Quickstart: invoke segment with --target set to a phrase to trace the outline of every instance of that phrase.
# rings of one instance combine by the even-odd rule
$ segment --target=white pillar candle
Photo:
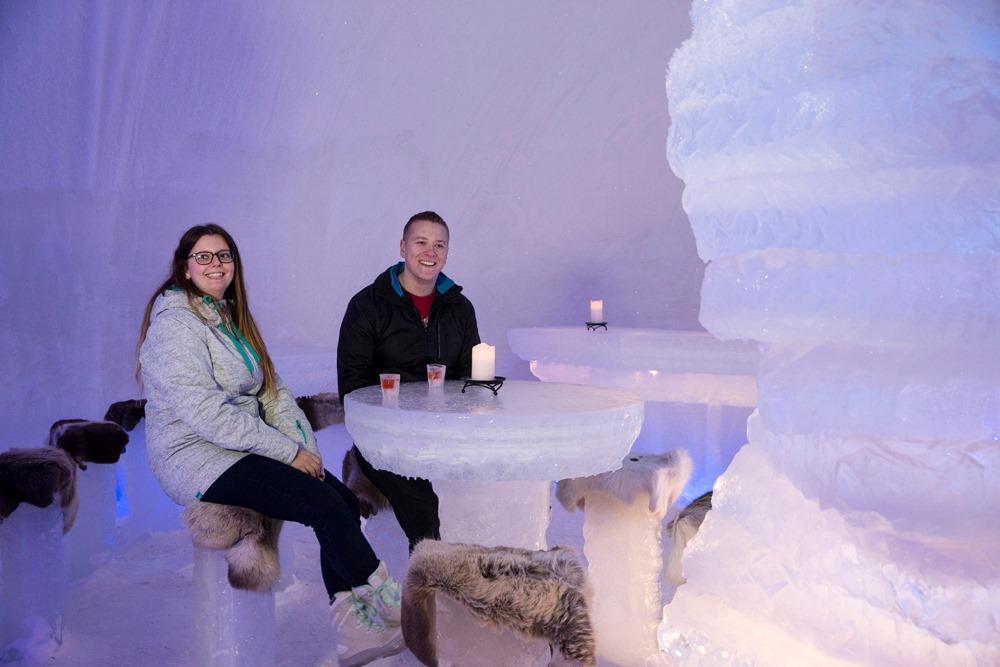
[[[603,300],[590,300],[590,318],[589,322],[596,323],[603,322]]]
[[[495,377],[495,347],[484,343],[480,343],[472,348],[472,380],[481,381],[492,381]]]

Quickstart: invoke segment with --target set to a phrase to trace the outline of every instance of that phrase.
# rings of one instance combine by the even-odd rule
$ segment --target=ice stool
[[[40,448],[11,449],[0,454],[0,655],[9,660],[35,659],[54,653],[62,642],[62,620],[65,589],[63,536],[73,525],[79,505],[75,490],[77,465],[65,452],[47,447]]]
[[[562,480],[556,486],[556,497],[568,511],[584,510],[584,550],[595,592],[593,617],[599,655],[617,664],[637,665],[658,651],[656,633],[662,611],[660,585],[663,562],[661,539],[661,523],[669,508],[679,496],[691,475],[692,467],[690,456],[681,448],[661,454],[631,454],[624,459],[620,469],[591,476]]]
[[[412,553],[403,588],[402,629],[408,648],[424,665],[437,666],[439,657],[436,627],[435,593],[443,593],[465,607],[475,619],[484,625],[512,630],[524,637],[545,640],[550,644],[553,662],[572,660],[584,665],[596,665],[595,646],[589,611],[591,593],[586,571],[577,552],[571,548],[557,547],[544,551],[499,546],[495,547],[425,540],[416,545]],[[512,655],[508,646],[480,646],[471,647],[480,665],[489,657],[502,659],[502,664],[527,664],[521,655]]]
[[[213,667],[268,667],[274,664],[276,639],[274,590],[280,576],[278,541],[282,522],[245,508],[209,503],[196,502],[185,507],[182,517],[194,545],[194,578],[198,619],[200,664]]]

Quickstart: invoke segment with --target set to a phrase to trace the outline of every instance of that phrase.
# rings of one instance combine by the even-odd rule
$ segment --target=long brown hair
[[[194,311],[200,317],[199,310],[195,305],[204,295],[187,275],[186,266],[193,247],[204,235],[221,235],[234,255],[234,277],[223,297],[231,302],[234,324],[258,354],[264,376],[263,388],[266,393],[274,395],[276,379],[274,366],[248,305],[242,269],[242,260],[234,239],[223,227],[213,223],[193,226],[183,234],[173,255],[169,277],[156,289],[147,303],[136,348],[136,376],[141,389],[142,383],[139,353],[149,327],[154,301],[169,289],[176,287],[186,293]]]

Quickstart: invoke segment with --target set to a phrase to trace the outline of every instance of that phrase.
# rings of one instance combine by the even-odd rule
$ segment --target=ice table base
[[[441,532],[443,541],[496,546],[512,546],[534,550],[546,549],[545,534],[551,514],[551,483],[532,481],[485,482],[433,480],[433,486],[440,502]],[[511,630],[500,631],[480,626],[461,604],[443,595],[437,595],[438,652],[442,664],[466,665],[473,664],[483,667],[501,667],[514,664],[527,666],[548,665],[550,658],[549,643],[539,640],[525,640]]]

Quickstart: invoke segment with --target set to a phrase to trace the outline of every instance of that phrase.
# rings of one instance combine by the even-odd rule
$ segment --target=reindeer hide
[[[361,515],[367,519],[390,507],[389,501],[374,485],[364,473],[358,463],[353,446],[346,453],[342,463],[342,481],[355,495],[359,501]]]
[[[345,419],[343,406],[337,393],[321,393],[313,396],[298,397],[295,399],[298,406],[304,413],[314,432],[335,424],[344,423]]]
[[[131,432],[135,427],[144,417],[144,410],[147,399],[133,399],[113,403],[108,409],[104,417],[104,421],[112,422],[118,424],[127,432]]]
[[[278,552],[278,542],[282,521],[270,518],[248,508],[204,502],[195,502],[185,506],[182,517],[194,545],[207,549],[224,550],[228,568],[228,579],[233,588],[261,592],[270,592],[278,582],[280,575]]]
[[[60,449],[68,453],[84,471],[87,467],[86,462],[105,464],[117,463],[130,437],[119,424],[103,421],[99,422],[80,419],[63,419],[55,422],[50,429],[48,446]]]
[[[631,454],[623,460],[622,467],[617,470],[586,477],[561,480],[557,483],[556,496],[565,509],[571,512],[577,508],[584,509],[586,493],[601,492],[630,506],[642,492],[649,495],[649,510],[661,518],[665,516],[670,506],[679,496],[691,476],[692,464],[689,454],[684,449],[674,449],[661,455],[651,454]]]
[[[685,580],[683,576],[681,559],[686,546],[698,531],[712,505],[713,491],[708,491],[689,503],[674,519],[667,524],[666,528],[670,536],[670,545],[665,572],[665,580],[676,585],[684,584]]]
[[[562,658],[589,665],[596,664],[596,651],[589,611],[589,602],[592,595],[584,566],[575,550],[560,546],[543,552],[507,547],[492,547],[425,540],[417,544],[412,553],[403,588],[402,629],[408,647],[425,665],[437,666],[434,595],[440,592],[463,604],[481,624],[513,629],[526,637],[547,639]]]
[[[42,508],[49,506],[58,494],[63,515],[63,533],[68,532],[75,521],[79,505],[79,501],[76,491],[76,465],[65,451],[43,447],[39,448],[14,448],[0,454],[0,522],[8,516],[23,502]]]

